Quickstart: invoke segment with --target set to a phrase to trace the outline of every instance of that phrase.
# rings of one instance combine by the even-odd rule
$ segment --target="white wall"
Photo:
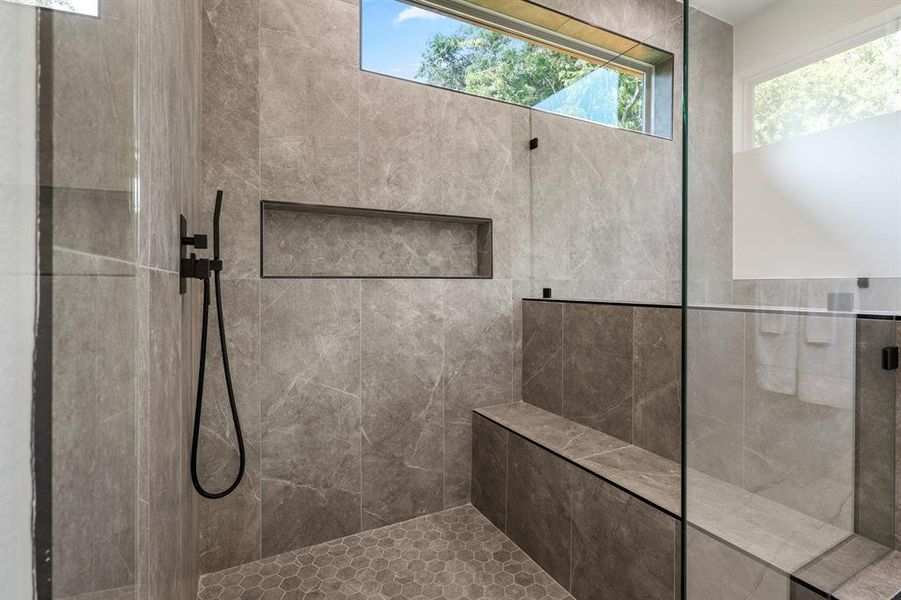
[[[0,598],[28,599],[34,597],[31,534],[32,500],[31,451],[32,365],[34,338],[36,239],[36,138],[36,9],[0,2],[0,483]]]

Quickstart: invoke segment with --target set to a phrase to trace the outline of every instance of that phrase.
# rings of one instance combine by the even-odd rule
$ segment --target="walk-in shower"
[[[901,593],[898,348],[901,335],[901,5],[898,0],[169,0],[0,0],[0,480],[0,600],[392,600],[396,599],[889,600]]]

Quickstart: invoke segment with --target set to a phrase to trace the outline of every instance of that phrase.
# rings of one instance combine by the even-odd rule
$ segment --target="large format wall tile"
[[[53,581],[54,595],[62,597],[134,584],[136,564],[135,549],[136,529],[135,516],[136,470],[135,392],[136,372],[135,354],[136,280],[134,276],[64,276],[53,278],[53,287],[53,447]]]
[[[677,597],[676,584],[677,557],[676,553],[678,529],[675,519],[584,471],[576,470],[573,475],[572,528],[572,581],[570,589],[575,598],[611,597],[637,600],[648,598],[672,600]]]
[[[359,0],[307,0],[302,4],[289,0],[260,0],[260,27],[267,29],[290,32],[306,52],[323,60],[336,62],[357,68],[359,67]]]
[[[196,138],[189,138],[187,115],[190,111],[196,90],[191,88],[185,61],[185,12],[182,2],[163,1],[140,4],[142,22],[139,29],[141,67],[139,71],[141,102],[138,133],[140,170],[139,251],[140,264],[176,272],[179,267],[179,218],[186,192],[195,188],[196,181],[186,181],[196,174],[193,170]]]
[[[693,304],[708,302],[725,304],[732,302],[733,160],[733,73],[734,56],[733,27],[698,10],[692,12],[688,25],[691,31],[688,51],[691,55],[688,81],[691,119],[689,123],[687,164],[688,188],[691,192],[687,223],[688,252],[686,257],[690,299]]]
[[[675,461],[680,459],[681,430],[680,379],[681,364],[680,311],[672,306],[650,307],[614,304],[533,301],[522,301],[522,400]]]
[[[509,445],[508,490],[507,497],[507,535],[555,579],[565,587],[569,587],[571,559],[571,474],[576,468],[536,445],[516,435],[511,435]]]
[[[48,33],[52,24],[53,45],[49,56],[41,56],[42,68],[53,75],[53,86],[42,92],[42,104],[46,101],[50,109],[40,111],[46,125],[52,124],[53,135],[52,144],[40,144],[39,150],[50,153],[40,156],[42,177],[51,176],[52,180],[42,180],[40,184],[74,188],[130,191],[136,173],[135,147],[136,92],[134,82],[139,70],[136,60],[141,49],[138,45],[139,3],[132,1],[120,1],[103,6],[103,19],[85,18],[81,15],[58,12],[45,12],[41,15],[42,29]],[[141,96],[141,108],[147,108],[147,98]]]
[[[263,199],[335,205],[353,205],[358,203],[360,156],[360,69],[340,60],[323,60],[322,56],[311,51],[308,40],[295,33],[262,28],[260,32],[260,150],[262,193]],[[354,35],[351,27],[356,24],[355,15],[342,20],[348,40]]]
[[[740,487],[743,482],[743,456],[744,314],[740,312],[699,310],[692,310],[688,312],[687,355],[687,421],[686,425],[687,461],[690,468]]]
[[[654,112],[672,117],[673,139],[661,139],[598,125],[581,123],[556,115],[538,112],[533,113],[533,135],[540,140],[532,165],[533,203],[533,260],[535,277],[540,280],[558,279],[570,284],[569,298],[657,302],[678,302],[681,271],[681,122],[682,27],[678,3],[652,0],[617,1],[597,0],[541,0],[542,4],[609,30],[626,35],[674,53],[672,106]],[[718,187],[706,196],[715,198],[721,205],[705,204],[704,225],[718,235],[731,231],[731,202],[722,203],[721,182],[731,182],[731,163],[716,182],[710,177],[710,184]],[[717,151],[708,157],[721,163],[730,153],[720,151],[731,146],[731,135],[708,139]],[[724,83],[731,90],[731,72],[717,79],[715,101],[708,102],[706,114],[715,111],[724,98],[719,92]],[[718,255],[716,265],[731,265],[731,246]],[[716,56],[719,69],[731,64],[731,45],[728,52]],[[716,110],[716,123],[727,111]]]
[[[440,188],[436,170],[435,124],[432,118],[432,90],[426,87],[364,72],[361,77],[361,118],[360,161],[361,195],[368,206],[398,210],[425,211],[423,203],[440,199]]]
[[[360,495],[361,491],[360,436],[360,283],[348,280],[264,280],[261,311],[262,363],[262,555],[266,556],[344,536],[360,531]]]
[[[139,488],[139,499],[146,510],[147,527],[146,556],[148,577],[145,590],[150,598],[179,598],[180,567],[179,560],[181,516],[179,504],[179,495],[186,457],[180,452],[183,426],[181,403],[180,351],[175,350],[180,347],[180,304],[177,274],[142,268],[139,276],[147,280],[141,283],[142,299],[146,295],[146,306],[141,306],[140,319],[147,319],[143,329],[147,337],[140,342],[147,345],[141,353],[139,392],[140,410],[147,423],[139,453],[146,462],[146,489]]]
[[[756,313],[745,316],[744,488],[849,531],[853,525],[853,509],[855,329],[855,320],[842,317],[808,317],[791,314]]]
[[[528,178],[528,158],[529,121],[525,112],[509,105],[363,72],[361,87],[360,178],[361,200],[375,207],[488,218],[493,220],[494,277],[503,279],[528,276],[527,244],[530,236],[529,195],[522,182]]]
[[[882,348],[896,345],[895,324],[892,320],[857,318],[855,438],[855,532],[885,546],[892,547],[894,543],[894,479],[895,411],[896,393],[894,372],[882,369]]]
[[[701,600],[790,600],[790,581],[788,576],[709,536],[696,528],[689,526],[687,533],[686,548],[686,580],[687,598]]]
[[[197,208],[198,230],[209,232],[216,189],[224,190],[222,217],[222,257],[224,261],[223,276],[233,278],[256,276],[259,272],[259,154],[260,150],[259,95],[259,5],[257,0],[203,0],[202,39],[202,178],[201,197]]]
[[[472,422],[472,477],[471,484],[472,504],[502,531],[506,531],[507,487],[509,432],[481,415],[474,415]]]
[[[126,263],[135,263],[135,214],[133,210],[134,194],[127,191],[52,187],[46,190],[52,200],[53,228],[52,236],[54,249],[75,251],[80,257],[86,254],[111,258]],[[80,274],[97,273],[93,271],[68,269],[54,257],[54,274]]]
[[[901,457],[901,419],[901,369],[896,372],[896,396],[895,429],[895,498],[894,502],[895,508],[895,546],[896,550],[901,550],[901,510],[901,461],[896,457]],[[896,345],[901,345],[901,322],[896,321]]]
[[[533,135],[539,139],[539,147],[532,153],[533,275],[541,280],[562,279],[579,286],[577,298],[661,302],[670,300],[665,283],[679,279],[678,221],[675,208],[678,204],[678,179],[669,188],[645,180],[655,177],[660,154],[678,151],[678,143],[535,111],[532,120]],[[606,294],[591,296],[592,287],[602,286]],[[622,287],[625,282],[643,282],[638,285]]]
[[[509,282],[501,280],[479,281],[445,281],[444,308],[444,376],[445,394],[444,417],[445,477],[444,508],[468,502],[470,493],[471,423],[473,408],[505,403],[511,400],[512,363],[511,344],[511,287]]]
[[[563,304],[563,388],[562,415],[568,418],[628,442],[632,442],[633,366],[633,308],[628,306]]]
[[[442,423],[444,402],[443,343],[444,332],[442,302],[443,282],[410,280],[363,280],[361,300],[362,348],[363,528],[368,529],[439,510],[443,507],[444,461]]]
[[[681,314],[679,309],[636,307],[634,311],[634,407],[633,411],[635,444],[674,461],[680,461],[681,451]]]
[[[534,302],[522,302],[522,396],[523,400],[556,414],[562,414],[562,332],[563,305],[558,303]]]
[[[257,280],[223,280],[223,308],[231,374],[246,451],[245,479],[229,497],[215,500],[199,499],[200,541],[199,556],[201,572],[210,572],[260,558],[260,430],[260,284]],[[237,471],[238,451],[223,369],[215,303],[213,298],[210,309],[204,389],[204,400],[198,456],[198,475],[206,490],[217,492],[231,484]],[[198,308],[196,317],[198,330],[202,317]],[[198,304],[202,302],[201,294],[197,292]]]

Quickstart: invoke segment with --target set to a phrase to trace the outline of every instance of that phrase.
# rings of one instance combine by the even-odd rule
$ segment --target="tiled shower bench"
[[[473,419],[472,503],[578,600],[598,598],[673,599],[678,598],[680,474],[677,463],[524,402],[476,409]]]
[[[599,598],[673,600],[679,599],[680,553],[680,465],[641,448],[524,402],[474,409],[471,503],[578,600]],[[751,575],[754,596],[793,599],[890,600],[901,584],[891,573],[901,566],[897,553],[889,554],[869,568],[861,568],[881,554],[878,545],[762,497],[690,469],[689,474],[689,506],[693,514],[689,531],[689,553],[711,551],[725,557],[715,571],[695,572],[708,561],[690,562],[689,592],[692,600],[719,600],[750,595],[731,580],[738,571]],[[693,590],[691,580],[703,581],[705,590]]]

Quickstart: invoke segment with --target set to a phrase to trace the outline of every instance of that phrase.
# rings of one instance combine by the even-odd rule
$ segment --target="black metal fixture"
[[[206,234],[195,234],[192,236],[187,236],[187,222],[185,216],[180,214],[180,283],[179,288],[180,294],[185,294],[187,290],[187,278],[204,279],[209,276],[209,261],[206,259],[198,259],[195,253],[188,254],[187,250],[188,246],[192,246],[196,249],[206,249],[208,241]]]
[[[548,287],[546,287],[542,289],[542,298],[547,299],[553,298],[552,297],[552,288]]]
[[[198,279],[203,281],[203,310],[199,365],[192,439],[191,458],[191,477],[194,488],[202,496],[209,499],[218,499],[226,496],[236,489],[242,480],[246,464],[246,456],[243,436],[237,410],[228,357],[222,305],[220,273],[222,269],[222,262],[220,258],[220,230],[219,225],[223,192],[219,189],[217,193],[213,218],[213,259],[197,258],[195,252],[186,257],[186,246],[191,245],[201,250],[207,248],[207,237],[202,234],[187,236],[185,218],[181,217],[181,272],[182,294],[186,291],[187,279]],[[210,297],[210,276],[211,272],[215,283],[216,307],[218,328],[225,381],[238,446],[239,464],[237,475],[231,485],[219,492],[209,492],[201,484],[197,471],[197,463],[206,358]]]
[[[530,139],[529,144],[529,148],[530,150],[534,150],[538,148],[539,141],[537,137]]]
[[[899,366],[899,346],[887,346],[882,349],[882,368],[885,370],[896,370]]]

